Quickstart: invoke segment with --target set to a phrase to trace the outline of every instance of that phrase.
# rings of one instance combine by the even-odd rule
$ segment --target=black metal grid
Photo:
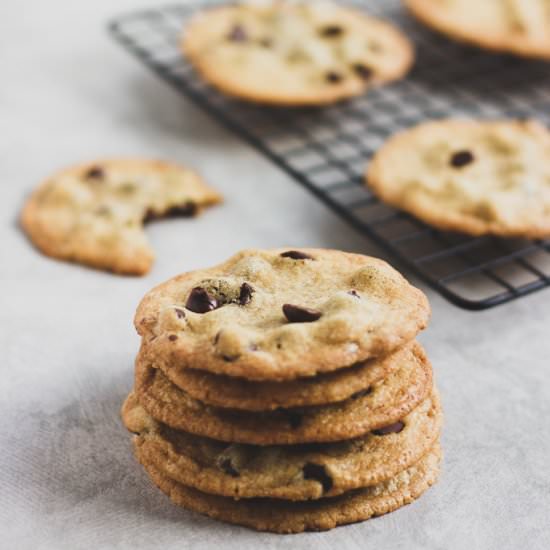
[[[322,109],[283,109],[252,105],[222,95],[203,82],[180,53],[178,43],[181,30],[188,18],[196,11],[220,1],[202,0],[124,15],[111,22],[109,30],[120,43],[163,78],[269,158],[357,229],[369,237],[406,267],[456,305],[473,310],[482,310],[507,302],[550,285],[550,241],[507,240],[490,237],[475,238],[438,231],[404,213],[380,203],[363,184],[364,167],[374,152],[393,133],[427,119],[456,116],[537,118],[550,125],[550,72],[546,64],[486,53],[455,44],[422,28],[405,13],[398,0],[369,0],[352,2],[359,7],[397,23],[415,43],[417,50],[417,66],[407,79],[393,85],[371,91],[364,97]]]

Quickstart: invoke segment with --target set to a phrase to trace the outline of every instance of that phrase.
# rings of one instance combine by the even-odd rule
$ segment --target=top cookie
[[[512,53],[523,56],[550,59],[550,4],[545,0],[405,0],[405,4],[416,17],[429,26],[458,40],[465,41],[492,50]]]
[[[414,338],[427,324],[430,312],[426,297],[385,262],[370,257],[336,251],[315,249],[279,249],[275,250],[245,250],[213,268],[182,274],[150,291],[142,301],[135,316],[136,327],[158,366],[165,362],[177,368],[193,368],[256,380],[286,380],[340,369],[371,357],[384,355]]]
[[[27,202],[22,213],[22,225],[35,245],[46,254],[57,258],[75,261],[95,267],[125,274],[145,274],[151,267],[154,257],[143,230],[143,223],[151,219],[171,215],[194,215],[206,206],[221,202],[221,197],[211,189],[192,171],[171,163],[153,160],[131,159],[112,159],[83,164],[66,169],[52,176],[33,193]]]
[[[550,133],[541,125],[533,121],[498,121],[494,122],[442,120],[423,124],[393,137],[375,156],[368,170],[367,179],[372,189],[385,202],[407,211],[427,222],[443,229],[464,232],[474,235],[491,234],[509,237],[521,237],[542,238],[550,235]]]
[[[361,94],[370,86],[403,77],[412,65],[414,55],[411,45],[404,35],[389,24],[352,10],[327,2],[299,2],[272,1],[262,3],[225,6],[203,12],[194,17],[185,30],[182,46],[184,52],[206,80],[225,92],[255,102],[286,105],[317,105],[330,103]]]

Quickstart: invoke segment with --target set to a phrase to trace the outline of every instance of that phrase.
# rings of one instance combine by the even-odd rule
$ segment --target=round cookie
[[[217,408],[205,405],[191,397],[168,380],[161,370],[136,365],[135,392],[140,403],[152,417],[174,428],[221,441],[266,445],[337,441],[354,438],[396,422],[408,414],[430,394],[432,386],[432,371],[430,363],[418,343],[409,352],[409,358],[385,379],[377,383],[370,389],[339,403],[320,406],[262,412],[254,412]]]
[[[256,382],[240,378],[218,375],[195,369],[184,369],[174,368],[170,365],[164,365],[164,373],[170,380],[193,398],[212,406],[254,411],[274,410],[278,408],[285,408],[326,404],[342,401],[368,388],[395,370],[407,354],[406,347],[381,359],[372,359],[353,366],[317,376],[279,382],[266,381]],[[137,361],[151,367],[155,367],[154,358],[149,357],[143,349],[138,356]]]
[[[425,294],[412,286],[396,271],[383,261],[362,255],[319,249],[244,250],[216,267],[182,274],[151,290],[139,304],[134,323],[149,354],[155,358],[155,365],[165,370],[169,368],[191,368],[255,380],[286,380],[332,371],[387,354],[413,339],[427,324],[431,312]]]
[[[441,431],[442,415],[438,394],[434,393],[400,422],[385,430],[370,433],[362,438],[335,443],[268,447],[224,443],[175,430],[154,421],[140,405],[133,394],[129,397],[122,409],[123,422],[130,431],[137,434],[133,442],[140,453],[164,475],[176,481],[204,492],[237,498],[266,497],[293,500],[305,500],[338,495],[347,491],[376,484],[389,479],[416,463],[432,448]]]
[[[252,528],[261,531],[269,531],[279,533],[299,533],[305,531],[319,531],[331,529],[337,526],[365,520],[391,512],[419,498],[438,479],[441,459],[441,448],[437,445],[417,463],[389,480],[370,487],[349,492],[337,497],[308,501],[291,502],[273,499],[235,499],[204,493],[179,483],[165,476],[137,450],[137,456],[154,483],[176,504],[216,519]]]
[[[327,104],[363,93],[372,86],[402,78],[412,65],[414,56],[412,45],[403,34],[391,25],[360,12],[328,2],[302,2],[273,1],[262,4],[242,4],[219,7],[204,11],[195,16],[186,27],[182,41],[182,50],[205,79],[225,93],[255,102],[290,106]]]
[[[123,274],[141,275],[148,272],[155,257],[147,241],[143,228],[144,223],[155,218],[173,215],[195,215],[205,207],[222,201],[220,195],[211,189],[193,172],[175,164],[161,161],[137,159],[110,159],[71,167],[53,175],[31,194],[22,211],[22,226],[36,247],[49,256]]]
[[[399,134],[390,139],[375,156],[367,171],[367,184],[384,202],[406,211],[426,222],[442,229],[477,235],[489,234],[506,237],[542,238],[550,236],[550,132],[535,121],[487,121],[441,120],[423,124]]]
[[[522,56],[546,59],[550,59],[550,6],[546,0],[484,0],[480,2],[476,0],[404,0],[405,4],[418,19],[430,27],[460,41],[467,42],[488,49],[503,52],[507,52]]]

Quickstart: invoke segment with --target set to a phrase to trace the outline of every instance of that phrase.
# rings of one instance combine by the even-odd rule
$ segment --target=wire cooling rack
[[[115,39],[165,80],[265,155],[328,206],[455,305],[472,310],[482,310],[510,301],[550,285],[550,241],[505,240],[489,237],[474,238],[438,231],[404,213],[381,204],[363,184],[364,170],[372,154],[395,132],[425,120],[450,116],[471,116],[489,118],[508,116],[523,118],[535,117],[550,125],[550,69],[546,64],[487,53],[453,43],[421,27],[406,14],[398,0],[368,0],[352,2],[358,7],[395,22],[415,43],[417,51],[416,67],[408,78],[398,83],[371,91],[365,96],[327,108],[287,109],[257,106],[226,97],[205,84],[180,53],[178,46],[180,33],[187,19],[196,11],[222,2],[201,0],[123,15],[110,23],[109,29]]]

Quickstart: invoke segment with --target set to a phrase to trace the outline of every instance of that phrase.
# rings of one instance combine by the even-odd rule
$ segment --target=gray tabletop
[[[131,455],[130,439],[120,423],[118,410],[132,383],[132,362],[139,343],[131,322],[136,303],[149,288],[179,272],[218,262],[242,247],[322,246],[380,255],[378,251],[283,174],[156,79],[107,39],[103,22],[115,12],[137,7],[133,0],[96,0],[92,2],[5,0],[0,7],[0,219],[0,347],[2,354],[0,385],[0,548],[37,549],[112,548],[269,548],[544,549],[550,548],[550,337],[550,290],[481,314],[459,310],[426,288],[434,310],[432,325],[421,337],[433,361],[446,412],[444,472],[440,483],[417,502],[391,515],[326,533],[289,536],[266,535],[215,522],[174,507],[151,484]],[[158,257],[153,270],[146,278],[122,278],[46,259],[33,249],[17,227],[17,215],[26,194],[50,171],[76,161],[119,154],[164,157],[195,166],[228,200],[196,220],[173,220],[152,224],[147,231]]]

